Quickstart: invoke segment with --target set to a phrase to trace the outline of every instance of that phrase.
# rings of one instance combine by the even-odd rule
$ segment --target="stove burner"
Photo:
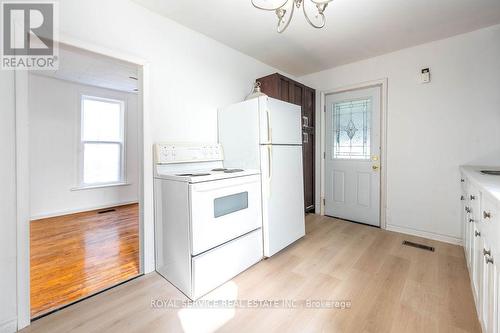
[[[177,174],[177,176],[189,176],[194,177],[203,176],[207,176],[211,174],[207,173],[186,173],[184,174]]]
[[[215,171],[216,172],[221,171],[225,171],[229,169],[225,168],[214,168],[216,169],[212,169],[211,171]]]
[[[242,172],[245,170],[241,169],[227,169],[223,171],[225,172],[223,173],[233,173]]]

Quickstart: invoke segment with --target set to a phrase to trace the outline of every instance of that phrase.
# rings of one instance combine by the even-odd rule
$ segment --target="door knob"
[[[491,218],[491,213],[489,212],[483,211],[483,217],[484,219],[489,218],[487,219]]]
[[[372,168],[374,171],[375,171],[379,169],[379,166],[377,165],[373,165]]]
[[[480,237],[481,233],[477,231],[475,231],[475,235],[476,237]]]
[[[491,257],[485,257],[485,260],[486,264],[493,264],[494,262],[493,258]]]
[[[491,250],[487,250],[483,248],[483,255],[486,256],[491,256]]]
[[[474,219],[470,218],[469,221],[470,223],[474,222]]]

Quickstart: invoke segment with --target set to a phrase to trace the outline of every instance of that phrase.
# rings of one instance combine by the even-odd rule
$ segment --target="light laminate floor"
[[[413,237],[325,217],[309,215],[306,220],[307,233],[306,237],[268,260],[262,261],[208,295],[204,299],[275,300],[351,300],[351,309],[308,309],[300,306],[294,309],[272,308],[234,309],[152,308],[151,303],[155,300],[187,300],[180,292],[154,272],[34,322],[24,332],[258,332],[480,332],[462,248],[447,244]],[[404,239],[422,242],[436,247],[435,253],[400,245]]]

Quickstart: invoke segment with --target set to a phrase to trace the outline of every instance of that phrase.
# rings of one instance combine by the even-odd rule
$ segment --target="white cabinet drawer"
[[[471,275],[474,290],[473,291],[476,296],[476,305],[479,310],[480,301],[481,289],[483,262],[484,257],[483,252],[483,235],[475,225],[473,231],[473,238],[471,250],[471,266],[472,270]]]
[[[475,222],[479,222],[481,217],[480,204],[480,198],[481,194],[479,190],[473,185],[469,183],[467,187],[467,191],[465,200],[470,210],[470,216],[474,221]]]
[[[192,241],[191,239],[192,255],[196,255],[262,226],[261,201],[261,187],[259,175],[234,178],[216,182],[207,182],[190,185],[191,215]]]
[[[465,192],[466,190],[467,182],[468,184],[467,178],[462,172],[461,175],[461,188],[462,192]]]
[[[484,235],[488,242],[496,253],[500,253],[500,242],[498,241],[500,234],[500,217],[499,215],[500,211],[498,208],[498,203],[492,199],[487,195],[483,193],[481,201],[481,226]]]
[[[497,206],[495,202],[489,198],[489,196],[483,194],[482,199],[481,206],[481,219],[486,225],[490,225],[494,221],[498,220],[498,211]]]
[[[474,251],[475,234],[480,228],[480,193],[476,187],[465,178],[465,182],[463,182],[465,190],[462,194],[463,224],[464,222],[463,231],[464,234],[463,239],[468,267],[473,269],[474,255],[473,251]]]
[[[496,255],[492,250],[489,243],[485,240],[483,243],[484,250],[483,251],[482,274],[480,314],[480,319],[482,324],[483,332],[488,333],[498,333],[497,327],[498,325],[497,321],[498,301],[497,303],[498,286],[497,282],[498,278],[498,273],[495,259]]]
[[[192,258],[193,290],[192,298],[197,299],[235,276],[262,259],[263,255],[262,233],[260,228],[214,249]]]

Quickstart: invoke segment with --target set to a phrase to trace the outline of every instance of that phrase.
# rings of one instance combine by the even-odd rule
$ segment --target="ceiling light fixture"
[[[319,29],[325,27],[326,20],[324,12],[329,2],[334,0],[251,0],[253,6],[258,9],[275,12],[278,19],[277,31],[281,33],[285,31],[289,25],[293,15],[295,7],[298,9],[303,8],[304,15],[308,23],[315,28]],[[311,9],[311,7],[316,7],[314,17],[311,17],[308,13]]]

